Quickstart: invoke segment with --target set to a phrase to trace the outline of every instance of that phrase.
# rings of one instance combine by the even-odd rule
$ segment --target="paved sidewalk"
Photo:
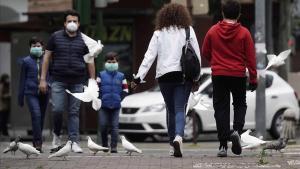
[[[26,159],[26,156],[19,151],[17,151],[15,156],[9,153],[5,154],[1,152],[0,159],[0,169],[59,169],[65,168],[68,169],[94,169],[98,168],[111,169],[175,169],[179,168],[188,169],[196,168],[209,169],[222,168],[229,169],[240,168],[242,169],[247,168],[254,169],[263,168],[274,169],[278,168],[285,169],[293,169],[300,168],[300,145],[294,144],[287,147],[283,153],[275,152],[269,152],[265,159],[266,164],[262,165],[259,164],[259,150],[251,151],[245,150],[241,156],[234,156],[229,149],[228,158],[220,158],[216,157],[218,142],[201,142],[196,145],[189,143],[185,143],[184,146],[183,158],[176,158],[168,156],[169,147],[167,143],[136,143],[135,145],[143,150],[143,154],[133,154],[133,156],[128,156],[121,147],[118,148],[119,152],[118,154],[103,153],[102,152],[98,153],[94,156],[90,153],[86,146],[86,142],[82,140],[81,145],[84,150],[83,154],[70,153],[65,162],[62,158],[56,158],[48,159],[50,146],[50,142],[46,142],[43,150],[46,151],[39,156],[31,156],[30,159]],[[1,151],[7,146],[8,142],[0,142],[0,149]]]

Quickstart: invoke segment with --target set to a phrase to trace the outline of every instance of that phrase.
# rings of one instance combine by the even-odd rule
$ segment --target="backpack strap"
[[[186,41],[189,41],[190,37],[190,27],[186,28],[185,27],[186,37]]]

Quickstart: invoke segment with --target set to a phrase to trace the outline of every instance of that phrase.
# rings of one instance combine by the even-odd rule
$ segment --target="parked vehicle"
[[[155,87],[147,91],[130,95],[125,98],[122,103],[122,107],[120,115],[120,132],[125,134],[129,138],[133,138],[141,140],[145,139],[147,136],[157,134],[167,134],[166,117],[166,111],[163,99],[158,86]],[[266,128],[274,138],[278,138],[279,134],[282,129],[283,111],[289,108],[296,112],[296,119],[299,120],[299,107],[296,93],[291,86],[274,72],[270,71],[266,71],[266,88],[265,92],[266,100]],[[211,72],[210,68],[203,68],[202,71],[201,84],[198,91],[200,94],[200,101],[191,109],[186,117],[185,135],[184,138],[188,140],[193,138],[193,120],[191,115],[193,111],[197,114],[195,119],[196,125],[195,129],[197,133],[206,132],[216,132],[216,125],[214,117],[214,111],[212,101],[212,89]],[[244,129],[255,129],[255,124],[256,92],[247,91],[247,110]],[[232,129],[233,113],[233,108],[231,104],[231,127]]]

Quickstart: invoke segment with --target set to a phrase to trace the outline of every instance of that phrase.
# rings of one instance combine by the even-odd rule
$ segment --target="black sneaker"
[[[110,152],[113,153],[118,153],[117,149],[118,148],[114,147],[113,148],[112,147]]]
[[[241,146],[241,142],[240,137],[237,131],[235,131],[231,134],[230,138],[232,142],[232,146],[231,149],[234,154],[239,155],[241,154],[242,150]]]
[[[224,146],[220,146],[219,149],[219,151],[217,155],[219,157],[227,157],[227,148]]]

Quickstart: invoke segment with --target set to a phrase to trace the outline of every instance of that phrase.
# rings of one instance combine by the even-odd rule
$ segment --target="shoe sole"
[[[227,154],[217,154],[217,157],[227,157]]]
[[[231,138],[230,136],[232,143],[232,147],[231,149],[234,154],[239,155],[241,154],[242,150],[240,142],[240,139],[238,137],[240,136],[235,135],[231,135]]]
[[[174,149],[174,157],[182,157],[182,154],[180,148],[180,143],[178,141],[174,141],[173,143]]]

